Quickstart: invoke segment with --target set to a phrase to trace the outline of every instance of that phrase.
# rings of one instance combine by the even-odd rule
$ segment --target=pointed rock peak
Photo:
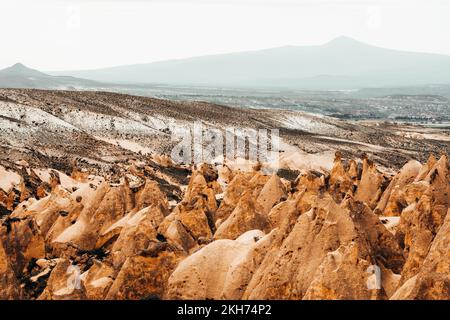
[[[334,163],[332,169],[330,173],[331,176],[336,178],[336,176],[341,176],[345,174],[345,170],[344,165],[342,161],[342,155],[340,152],[336,152],[335,154]]]
[[[400,181],[404,181],[402,180],[409,181],[412,177],[413,181],[419,174],[422,169],[422,165],[419,161],[415,160],[411,160],[406,163],[396,175]]]
[[[448,159],[446,155],[442,155],[440,159],[437,162],[436,160],[434,165],[430,170],[425,180],[430,182],[430,183],[434,181],[437,175],[440,175],[442,180],[446,180],[446,178],[448,171],[447,167],[448,165]]]
[[[420,181],[425,179],[429,173],[432,168],[436,165],[437,161],[437,160],[433,154],[431,154],[428,159],[425,165],[423,165],[420,171],[415,180],[416,181]]]
[[[375,163],[370,159],[366,153],[364,153],[361,155],[361,159],[363,164],[363,170],[364,172],[364,168],[370,168],[375,167]]]
[[[266,182],[257,199],[258,203],[262,206],[264,214],[268,214],[272,207],[281,200],[286,200],[287,196],[284,185],[279,177],[275,174],[273,174],[270,179]]]
[[[347,174],[342,161],[342,155],[340,152],[336,152],[335,156],[334,163],[332,170],[330,172],[330,184],[332,184],[343,179],[348,179]]]
[[[334,160],[335,164],[337,162],[341,162],[342,158],[342,153],[338,151],[336,151]]]
[[[434,165],[435,165],[437,161],[436,157],[432,154],[431,154],[428,159],[427,161],[427,165],[430,170]]]
[[[353,179],[353,178],[357,178],[358,174],[358,166],[355,160],[351,159],[349,162],[349,166],[348,171],[349,176]]]
[[[446,154],[442,154],[439,160],[437,161],[440,163],[444,164],[448,163],[448,156]]]
[[[272,174],[266,184],[266,185],[275,186],[283,188],[283,184],[279,176],[275,173],[273,174]]]

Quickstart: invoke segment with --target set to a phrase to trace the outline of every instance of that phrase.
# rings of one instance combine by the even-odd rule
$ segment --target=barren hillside
[[[424,161],[429,153],[450,153],[449,131],[412,126],[372,122],[352,122],[290,110],[269,109],[236,108],[201,102],[181,102],[101,92],[25,90],[15,89],[0,89],[0,146],[3,160],[17,161],[23,159],[35,164],[46,166],[50,163],[59,166],[66,166],[75,158],[106,171],[117,161],[126,161],[130,158],[144,159],[146,154],[169,154],[175,142],[171,140],[171,132],[182,126],[191,126],[194,121],[202,121],[207,127],[224,128],[229,127],[279,129],[284,146],[282,155],[294,170],[306,165],[311,161],[311,155],[315,155],[330,167],[337,149],[346,156],[359,156],[365,152],[375,161],[386,167],[398,168],[411,158]]]

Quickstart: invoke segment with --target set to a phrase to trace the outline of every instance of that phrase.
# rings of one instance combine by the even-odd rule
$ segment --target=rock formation
[[[431,156],[425,165],[411,159],[397,173],[379,167],[364,155],[361,160],[347,159],[337,152],[332,170],[301,170],[297,177],[287,180],[276,174],[266,175],[256,166],[246,173],[227,166],[200,165],[190,169],[178,167],[166,157],[155,157],[147,163],[130,162],[111,174],[100,176],[80,169],[74,164],[70,172],[47,168],[30,167],[26,162],[12,163],[0,167],[0,299],[314,299],[450,299],[450,293],[450,179],[448,158],[444,154],[438,159]],[[152,161],[156,161],[168,171],[162,172]]]

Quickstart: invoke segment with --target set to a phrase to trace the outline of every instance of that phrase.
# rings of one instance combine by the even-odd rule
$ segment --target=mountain
[[[75,89],[82,88],[84,89],[94,87],[99,87],[101,84],[95,81],[77,78],[69,76],[55,76],[46,74],[34,69],[29,68],[20,63],[16,63],[16,64],[0,71],[0,88],[30,88],[53,89]]]
[[[68,75],[100,81],[128,83],[161,83],[175,85],[202,85],[268,87],[281,87],[322,90],[337,89],[355,89],[368,87],[417,86],[432,84],[450,84],[450,56],[435,54],[406,52],[382,48],[366,44],[347,37],[339,37],[323,45],[313,46],[288,46],[263,50],[197,57],[193,58],[123,66],[92,70],[55,72],[54,75]]]

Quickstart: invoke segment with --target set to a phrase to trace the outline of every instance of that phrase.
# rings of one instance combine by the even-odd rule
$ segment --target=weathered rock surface
[[[251,191],[248,191],[243,194],[236,207],[231,214],[218,228],[214,235],[215,239],[235,239],[247,231],[255,229],[263,230],[267,231],[269,224],[264,213],[264,209],[254,197]]]
[[[375,164],[366,157],[363,157],[362,173],[361,178],[358,184],[357,190],[355,195],[355,199],[366,203],[371,209],[375,208],[383,192],[382,187],[386,180],[385,176],[380,172],[378,170]]]
[[[265,175],[257,165],[248,173],[225,166],[199,165],[191,170],[176,166],[165,157],[155,158],[148,163],[131,161],[119,171],[100,177],[78,169],[74,164],[70,175],[53,169],[32,168],[25,162],[0,168],[0,299],[319,299],[450,299],[450,271],[450,181],[448,157],[444,155],[437,159],[431,156],[426,164],[410,161],[396,173],[379,168],[364,155],[362,162],[346,159],[338,152],[331,170],[303,170],[288,180],[276,174]],[[175,180],[155,170],[156,166],[154,160],[177,177],[178,185],[173,184]]]
[[[167,248],[156,248],[156,250],[152,249],[144,255],[134,256],[127,259],[121,269],[108,292],[105,299],[159,299],[163,296],[166,289],[167,281],[170,275],[177,264],[180,256],[175,252],[167,251]]]
[[[222,239],[213,242],[204,247],[181,262],[171,276],[169,280],[169,288],[167,297],[173,299],[241,299],[244,290],[251,278],[253,274],[261,262],[274,235],[270,234],[265,236],[263,232],[258,230],[252,230],[243,234],[235,240]]]
[[[0,241],[0,300],[17,299],[21,299],[21,292],[18,280],[12,268],[7,255]]]
[[[402,286],[393,294],[392,299],[408,299],[431,300],[448,300],[450,297],[450,236],[450,211],[449,209],[444,223],[439,230],[422,264],[419,268],[417,273],[404,282]]]
[[[269,251],[249,285],[244,297],[255,299],[365,299],[371,298],[372,294],[365,284],[369,275],[366,271],[370,265],[382,264],[386,267],[400,271],[403,263],[403,259],[400,248],[392,235],[384,227],[370,209],[362,203],[349,198],[340,205],[336,204],[330,195],[325,195],[314,207],[307,212],[300,215],[292,227],[284,226],[285,230],[280,228],[281,234],[279,239]],[[329,272],[338,274],[330,276]]]
[[[400,222],[396,236],[398,237],[400,243],[404,248],[404,254],[407,258],[402,273],[401,284],[417,274],[430,250],[434,239],[442,225],[447,213],[450,203],[450,189],[449,182],[450,178],[448,168],[448,160],[446,156],[442,156],[436,163],[432,158],[428,161],[427,168],[422,174],[418,176],[413,184],[407,187],[405,193],[409,192],[415,194],[409,196],[411,203],[407,203],[408,206],[402,211]],[[415,188],[421,182],[421,188]],[[423,176],[423,180],[417,180]]]

